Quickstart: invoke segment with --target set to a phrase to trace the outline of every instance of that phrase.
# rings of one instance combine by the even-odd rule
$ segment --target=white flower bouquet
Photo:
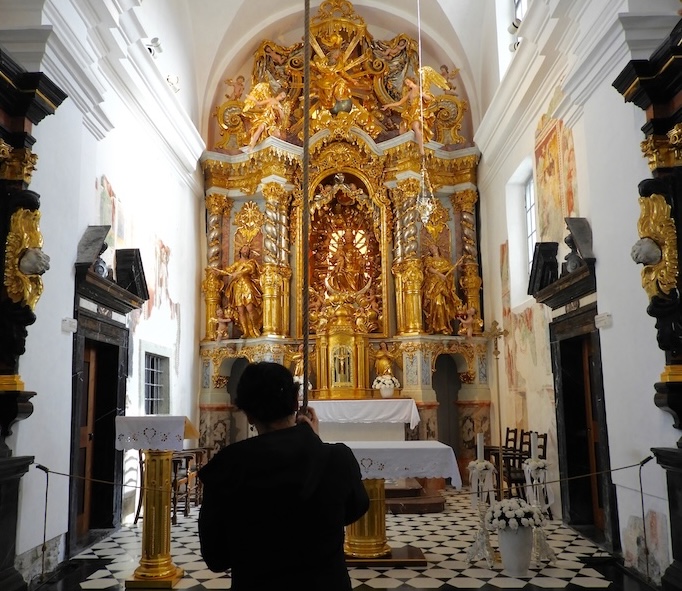
[[[373,389],[381,389],[382,387],[386,387],[399,388],[400,384],[398,380],[393,376],[389,374],[383,374],[377,376],[374,380],[372,386]]]
[[[494,470],[494,465],[490,461],[486,460],[471,460],[468,465],[468,471],[475,471],[479,472],[490,471]]]
[[[546,460],[542,459],[532,458],[526,458],[523,463],[524,468],[528,468],[530,471],[534,472],[538,470],[546,470],[548,465]]]
[[[501,530],[508,529],[515,530],[521,527],[539,527],[543,525],[544,521],[544,517],[540,509],[529,504],[523,499],[514,497],[495,502],[488,510],[485,517],[486,527],[491,530]]]

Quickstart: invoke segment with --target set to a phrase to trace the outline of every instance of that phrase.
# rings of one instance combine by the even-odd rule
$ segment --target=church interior
[[[262,359],[286,365],[300,385],[300,400],[320,415],[320,436],[370,453],[388,452],[384,476],[359,463],[375,499],[367,527],[348,526],[345,545],[354,589],[559,588],[682,589],[682,311],[676,230],[682,227],[682,4],[675,0],[229,0],[47,0],[0,1],[0,224],[4,269],[0,300],[0,591],[148,588],[230,589],[230,574],[210,573],[199,555],[196,521],[202,495],[196,472],[217,450],[256,435],[232,401],[245,365]],[[501,497],[522,497],[543,513],[546,525],[533,529],[533,564],[528,574],[513,576],[499,564],[498,535],[485,529],[483,482]],[[169,484],[168,495],[141,494],[143,484],[156,478]]]

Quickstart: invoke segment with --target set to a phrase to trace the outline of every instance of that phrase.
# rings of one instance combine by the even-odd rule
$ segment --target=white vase
[[[533,532],[531,527],[520,527],[516,530],[508,529],[498,530],[498,539],[503,568],[509,576],[518,577],[526,577],[530,566],[532,554]]]
[[[394,391],[394,387],[392,386],[383,386],[379,388],[380,394],[382,398],[389,398],[393,397]]]

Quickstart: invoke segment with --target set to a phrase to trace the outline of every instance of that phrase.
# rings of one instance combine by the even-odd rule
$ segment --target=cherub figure
[[[476,308],[471,307],[457,315],[458,320],[459,318],[460,328],[459,326],[458,334],[462,336],[466,335],[469,339],[473,336],[474,326],[481,326],[482,321],[476,318]]]
[[[243,75],[239,75],[234,79],[230,78],[223,82],[227,85],[232,86],[232,92],[225,95],[228,100],[232,101],[236,101],[240,100],[242,96],[245,89],[245,79]]]
[[[451,72],[446,64],[442,64],[440,67],[440,72],[444,79],[447,81],[449,88],[445,90],[445,94],[455,95],[456,86],[454,85],[454,81],[456,77],[459,72],[459,68],[454,68],[452,72]]]
[[[280,138],[288,125],[288,114],[283,103],[287,93],[282,91],[274,97],[271,92],[268,83],[258,83],[245,98],[244,115],[251,120],[251,136],[250,141],[245,151],[251,151],[263,135]]]
[[[219,341],[224,340],[229,338],[229,330],[233,320],[227,315],[222,307],[218,306],[215,313],[215,317],[211,319],[215,324],[215,340]]]

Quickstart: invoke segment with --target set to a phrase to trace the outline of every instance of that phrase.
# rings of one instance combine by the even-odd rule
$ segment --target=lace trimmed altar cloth
[[[379,479],[392,480],[409,477],[416,478],[450,478],[452,486],[459,489],[463,485],[453,449],[449,446],[437,441],[346,441],[345,443],[353,452],[360,466],[362,479]]]
[[[115,421],[116,435],[115,446],[117,450],[145,449],[182,451],[184,438],[194,438],[199,436],[198,432],[185,416],[156,415],[136,416],[116,416]]]
[[[420,420],[418,410],[412,398],[394,399],[342,400],[309,400],[309,405],[314,408],[321,423],[408,423],[411,429],[415,428]]]

